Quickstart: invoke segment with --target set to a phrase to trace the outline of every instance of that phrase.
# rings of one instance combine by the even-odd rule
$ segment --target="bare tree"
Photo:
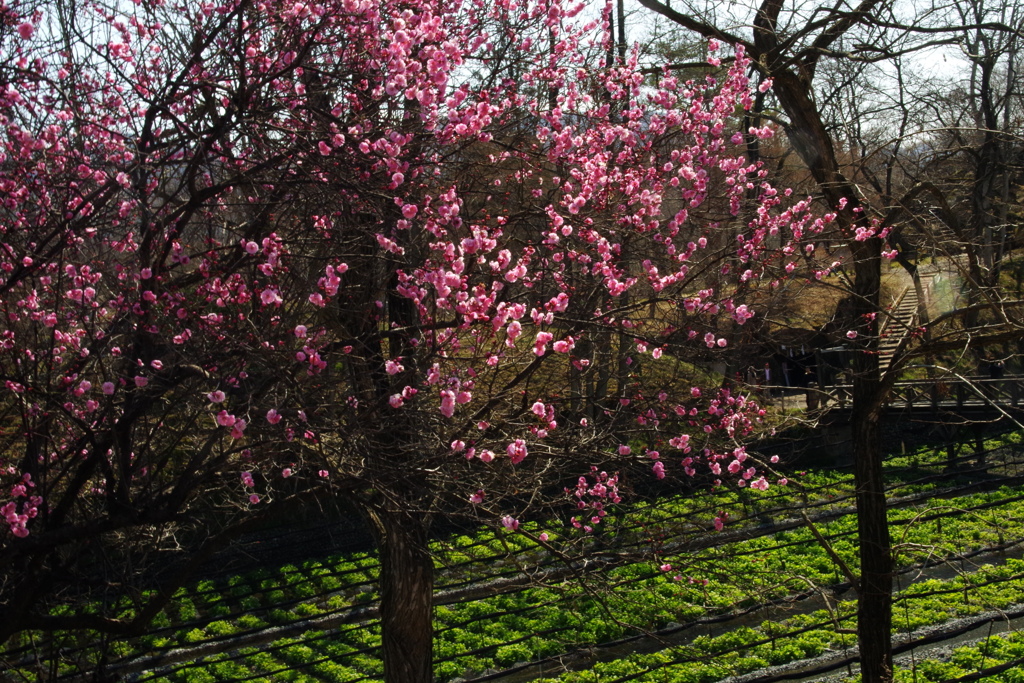
[[[880,299],[884,235],[890,235],[890,243],[903,248],[891,251],[914,274],[916,269],[900,233],[910,203],[926,194],[926,186],[912,182],[904,168],[906,148],[917,123],[911,115],[920,105],[907,104],[906,70],[899,68],[913,53],[959,42],[965,25],[979,44],[988,44],[988,34],[1017,35],[1008,13],[994,18],[976,12],[953,23],[944,20],[938,7],[921,17],[902,17],[900,5],[874,0],[825,7],[809,3],[788,5],[780,0],[765,0],[749,10],[749,15],[722,20],[711,8],[690,3],[681,9],[659,0],[639,0],[642,6],[705,38],[744,46],[761,78],[772,81],[772,93],[782,114],[777,119],[828,207],[836,209],[839,232],[851,255],[844,265],[851,298],[847,300],[850,344],[856,351],[853,363],[853,433],[861,565],[858,618],[863,677],[867,681],[891,681],[891,647],[892,551],[886,516],[878,425],[879,411],[899,371],[914,355],[928,352],[915,335],[901,347],[901,356],[882,376],[878,359],[879,324],[887,313]],[[942,322],[959,330],[932,348],[962,345],[988,335],[997,339],[1019,323],[995,295]],[[866,91],[865,69],[880,62],[895,70],[895,84]],[[988,326],[979,330],[973,312],[982,307],[1001,313],[986,319]],[[991,183],[989,165],[974,186],[985,195]],[[889,136],[876,129],[870,137],[865,134],[872,121],[889,123]]]

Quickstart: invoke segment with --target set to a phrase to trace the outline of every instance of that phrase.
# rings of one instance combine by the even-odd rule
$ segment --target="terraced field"
[[[726,680],[766,682],[800,674],[807,680],[844,680],[855,668],[855,592],[849,583],[857,565],[851,480],[847,473],[793,473],[794,484],[763,492],[740,489],[625,506],[614,512],[600,533],[581,542],[569,528],[526,523],[519,534],[486,529],[436,540],[437,569],[435,671],[439,681],[471,680],[676,683]],[[180,592],[144,638],[99,644],[83,633],[46,643],[37,637],[12,644],[3,655],[5,679],[72,678],[103,666],[106,674],[127,680],[156,682],[285,681],[350,683],[379,680],[376,561],[371,553],[349,553],[204,580]],[[959,680],[983,672],[985,680],[1024,681],[1024,639],[1016,632],[1024,616],[1024,460],[1019,435],[991,445],[984,469],[966,459],[950,472],[927,451],[889,461],[891,522],[900,568],[895,622],[902,681]],[[723,530],[715,531],[714,518],[727,520]]]

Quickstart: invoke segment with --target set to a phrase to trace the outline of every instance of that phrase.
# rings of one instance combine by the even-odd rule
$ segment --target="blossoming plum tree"
[[[502,2],[374,1],[171,3],[143,0],[71,13],[60,2],[33,10],[15,3],[2,6],[0,186],[0,301],[7,323],[2,335],[4,520],[1,632],[87,628],[123,635],[142,629],[173,592],[173,582],[126,621],[105,614],[51,615],[53,600],[86,556],[123,568],[177,544],[195,548],[194,567],[233,531],[327,492],[349,501],[369,519],[379,542],[386,679],[406,683],[431,680],[432,563],[426,545],[431,517],[468,512],[515,531],[563,488],[581,511],[566,524],[585,535],[618,499],[618,472],[643,465],[653,478],[672,468],[766,488],[741,445],[764,411],[743,393],[694,384],[687,361],[727,352],[729,332],[756,316],[765,271],[785,264],[828,221],[764,183],[762,170],[744,156],[744,134],[768,136],[769,128],[737,132],[735,114],[752,103],[741,50],[728,70],[700,82],[645,82],[633,58],[605,63],[608,18],[586,21],[581,6],[552,1]]]

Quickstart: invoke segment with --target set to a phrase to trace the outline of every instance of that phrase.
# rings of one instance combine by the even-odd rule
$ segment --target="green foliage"
[[[239,630],[236,626],[226,621],[220,620],[218,621],[213,621],[206,625],[205,630],[211,637],[222,637],[231,635],[235,633]]]
[[[188,644],[201,642],[206,640],[206,633],[201,629],[196,628],[186,632],[180,637],[181,642]]]
[[[247,630],[257,629],[266,626],[266,622],[252,614],[241,614],[235,621],[235,623],[240,629]]]
[[[177,602],[178,614],[178,619],[182,622],[187,622],[192,621],[198,618],[198,611],[192,601],[188,597],[183,597]]]
[[[724,491],[711,498],[682,496],[618,511],[616,542],[642,549],[658,547],[658,557],[609,569],[586,591],[577,584],[523,589],[470,602],[436,607],[435,673],[440,681],[565,653],[587,645],[706,617],[844,580],[807,528],[797,527],[716,547],[690,548],[676,541],[705,536],[715,515],[729,512],[730,529],[790,518],[801,508],[811,513],[852,507],[849,479],[837,473],[812,473],[801,478],[807,497],[794,488],[774,488],[765,493]],[[346,609],[375,599],[376,560],[361,552],[202,582],[179,592],[157,624],[168,631],[118,645],[120,655],[132,656],[176,644],[168,638],[175,628],[178,643],[191,644]],[[638,683],[709,681],[850,647],[856,638],[835,632],[836,618],[845,630],[856,626],[849,604],[838,603],[839,614],[820,611],[695,639],[685,646],[596,664],[592,671],[565,674],[559,681],[613,680],[629,675]],[[267,676],[268,680],[349,681],[381,675],[379,625],[373,622],[276,642],[267,652],[242,651],[238,657],[180,669],[166,677],[170,682]],[[1020,520],[1024,518],[1023,486],[950,497],[927,495],[916,504],[889,513],[901,565],[1020,537]],[[1002,564],[967,568],[961,577],[913,582],[897,598],[895,628],[907,631],[979,611],[1012,605],[1024,591],[1024,561],[1009,559]],[[523,536],[481,531],[435,542],[439,582],[461,583],[516,570],[505,554],[515,552],[520,563],[555,561]],[[995,637],[982,646],[958,649],[948,661],[919,666],[917,682],[974,670],[1024,656],[1024,641]],[[857,571],[855,516],[848,514],[817,524],[836,552]],[[938,483],[918,482],[900,492],[937,490]],[[919,469],[927,467],[927,454],[913,453]],[[68,607],[58,607],[53,614],[70,613]],[[660,571],[661,563],[672,564],[672,571]],[[1015,680],[1009,672],[994,680]]]
[[[533,659],[533,654],[525,643],[515,643],[517,644],[505,645],[498,648],[495,655],[495,661],[502,666],[510,666],[518,662],[525,661],[529,661]]]
[[[292,613],[298,617],[307,618],[314,617],[320,615],[323,611],[317,604],[310,602],[302,603],[296,605],[292,611]]]
[[[183,683],[217,683],[217,679],[213,673],[205,668],[191,667],[179,671],[173,680]]]

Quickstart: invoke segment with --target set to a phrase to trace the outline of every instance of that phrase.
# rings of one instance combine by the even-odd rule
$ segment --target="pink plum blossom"
[[[513,320],[508,325],[506,329],[506,345],[510,347],[514,346],[517,338],[521,335],[522,329],[521,323],[517,320]]]
[[[440,411],[444,417],[450,418],[454,415],[455,405],[455,393],[450,390],[442,390],[440,393]]]
[[[264,289],[260,295],[260,299],[265,306],[272,305],[278,306],[284,302],[277,290],[272,288]]]
[[[236,423],[237,419],[236,417],[230,414],[225,410],[221,410],[216,416],[216,421],[218,425],[225,427],[231,427]]]
[[[534,353],[538,356],[542,356],[546,353],[547,347],[547,343],[553,339],[553,335],[549,332],[542,331],[537,333],[534,345]]]
[[[733,313],[733,317],[736,322],[741,325],[751,318],[755,315],[745,304],[736,307]]]
[[[525,441],[521,439],[517,439],[509,444],[506,449],[508,456],[513,464],[517,464],[526,458],[528,451]]]

